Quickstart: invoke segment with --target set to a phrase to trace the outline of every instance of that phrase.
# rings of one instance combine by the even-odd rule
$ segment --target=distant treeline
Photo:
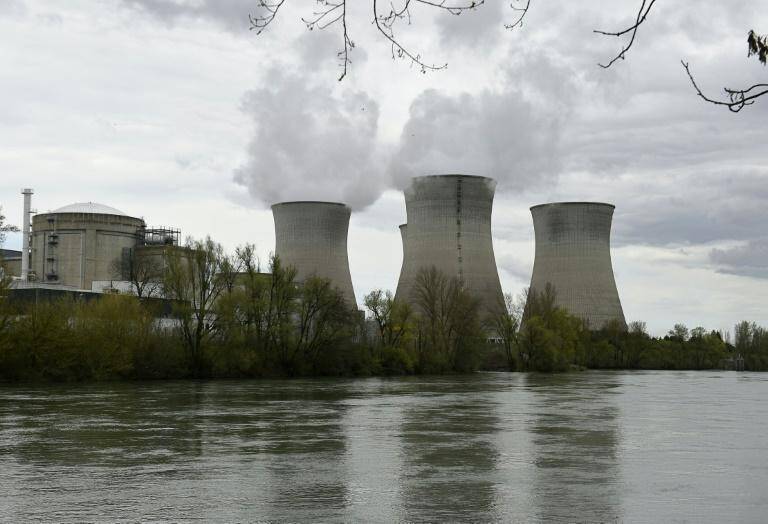
[[[55,381],[237,377],[349,376],[462,373],[483,369],[555,372],[587,368],[648,369],[713,369],[740,353],[747,370],[768,370],[768,330],[746,322],[736,325],[733,346],[719,333],[676,325],[665,338],[650,338],[643,323],[633,322],[628,327],[615,323],[596,332],[555,305],[556,290],[550,289],[513,299],[510,295],[492,311],[484,311],[458,280],[431,268],[420,272],[415,286],[414,307],[394,300],[391,292],[375,290],[364,298],[368,321],[326,280],[312,277],[298,285],[294,268],[283,266],[277,257],[269,260],[269,272],[262,272],[252,245],[238,249],[234,256],[225,255],[220,245],[208,239],[190,242],[187,250],[169,250],[162,273],[162,293],[174,303],[172,319],[158,320],[156,301],[129,295],[106,295],[95,301],[64,300],[16,305],[8,300],[8,280],[0,282],[0,381]]]

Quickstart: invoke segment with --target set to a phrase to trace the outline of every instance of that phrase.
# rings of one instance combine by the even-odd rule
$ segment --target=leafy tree
[[[220,275],[225,259],[222,246],[208,237],[204,240],[187,239],[185,249],[169,249],[166,254],[166,269],[163,288],[166,298],[175,301],[174,311],[179,324],[180,331],[189,359],[193,376],[198,377],[203,374],[203,348],[216,329],[215,305],[227,286],[227,280]]]
[[[391,291],[387,290],[375,289],[364,297],[364,304],[370,313],[377,327],[379,336],[379,342],[383,347],[392,348],[400,346],[407,337],[413,312],[409,305],[395,300]]]
[[[689,338],[689,329],[683,324],[679,323],[674,325],[673,329],[668,332],[668,337],[673,340],[680,342],[686,342]]]

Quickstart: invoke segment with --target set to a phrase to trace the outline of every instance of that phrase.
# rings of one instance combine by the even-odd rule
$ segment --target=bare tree
[[[310,277],[303,282],[300,293],[297,318],[297,334],[289,365],[297,360],[298,355],[302,355],[305,361],[315,363],[323,351],[340,342],[344,335],[352,332],[354,314],[352,310],[347,304],[342,293],[335,287],[329,279],[314,277]]]
[[[485,4],[485,0],[397,0],[393,1],[371,0],[373,23],[380,34],[391,46],[392,58],[404,59],[414,65],[422,72],[445,69],[448,64],[429,61],[398,38],[395,31],[399,25],[411,25],[415,6],[438,10],[447,14],[457,16],[469,11],[473,11]],[[337,54],[342,72],[337,80],[342,81],[347,74],[348,66],[351,62],[350,53],[356,45],[350,36],[347,21],[347,0],[316,0],[316,6],[310,16],[301,18],[308,30],[323,30],[332,26],[340,28],[342,43]],[[259,13],[249,15],[251,29],[260,34],[274,21],[286,0],[258,0]],[[516,19],[505,26],[510,29],[521,26],[531,0],[511,0],[510,8],[516,13]]]
[[[140,254],[134,249],[128,249],[123,256],[114,260],[111,265],[111,272],[116,278],[129,282],[138,298],[151,298],[161,293],[164,268],[162,260],[158,257],[151,254]]]
[[[754,84],[746,88],[736,89],[725,87],[723,89],[727,98],[724,100],[715,99],[705,95],[699,87],[692,74],[688,63],[681,60],[681,63],[695,90],[698,96],[708,102],[713,104],[727,107],[731,112],[738,112],[746,106],[752,105],[757,98],[768,94],[768,83],[760,83]],[[766,58],[768,54],[768,35],[759,36],[754,30],[750,30],[748,36],[748,58],[754,54],[763,65],[766,65]]]
[[[426,329],[426,347],[445,357],[450,364],[455,365],[461,350],[483,335],[480,328],[480,302],[468,292],[459,278],[449,277],[432,265],[428,268],[421,268],[417,274],[414,290],[413,290],[417,311]]]
[[[524,308],[525,298],[517,299],[510,293],[506,293],[491,313],[488,322],[491,329],[499,338],[503,344],[507,360],[508,368],[511,370],[515,369],[516,351],[518,347],[518,334]]]
[[[371,0],[373,23],[380,35],[389,42],[393,59],[404,59],[417,67],[422,73],[445,69],[448,63],[427,61],[420,53],[401,41],[394,30],[402,24],[411,25],[413,19],[412,12],[416,6],[434,9],[456,16],[478,9],[485,4],[485,0],[390,0],[383,8],[384,0]],[[316,0],[316,5],[310,16],[301,18],[308,30],[321,30],[339,26],[342,40],[341,50],[337,53],[342,71],[338,80],[343,80],[347,75],[351,52],[356,46],[350,35],[347,22],[347,0]],[[640,28],[647,20],[657,0],[641,0],[639,9],[628,27],[614,31],[597,29],[592,32],[600,35],[626,39],[619,52],[606,62],[598,62],[599,67],[608,69],[618,61],[623,60],[637,39]],[[681,62],[698,95],[707,102],[728,107],[731,111],[736,112],[753,103],[755,99],[768,93],[768,84],[759,83],[743,89],[723,88],[728,100],[718,100],[704,95],[694,79],[687,62]],[[252,30],[259,34],[273,23],[286,0],[258,0],[259,14],[249,15]],[[748,36],[748,56],[755,54],[764,65],[768,51],[768,37],[759,35],[752,29]],[[514,14],[514,20],[503,25],[506,29],[522,28],[524,20],[530,9],[532,0],[511,0],[510,7]]]

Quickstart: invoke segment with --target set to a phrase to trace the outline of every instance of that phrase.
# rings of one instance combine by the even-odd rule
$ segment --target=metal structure
[[[461,279],[469,292],[480,300],[485,313],[490,312],[503,302],[503,295],[496,266],[491,233],[491,216],[496,183],[492,178],[464,175],[431,175],[414,178],[405,193],[407,220],[404,237],[404,259],[396,294],[397,299],[414,303],[413,292],[419,270],[433,266],[447,275]]]
[[[123,248],[134,248],[137,243],[137,232],[146,227],[143,219],[129,216],[114,208],[89,202],[69,205],[50,212],[34,215],[32,222],[32,241],[31,266],[39,281],[73,288],[90,290],[94,281],[117,280],[121,277],[115,274],[115,263],[122,258]]]
[[[275,252],[284,265],[296,267],[297,273],[297,280],[302,281],[311,276],[327,278],[341,291],[349,305],[356,305],[356,301],[349,268],[347,245],[348,230],[351,211],[349,207],[341,203],[309,201],[281,202],[272,206],[275,228],[276,243]]]
[[[142,246],[178,246],[180,241],[180,229],[168,227],[158,227],[150,228],[142,227],[137,232],[137,245]]]
[[[24,188],[21,192],[24,202],[23,207],[24,217],[23,215],[22,238],[21,274],[21,280],[27,281],[29,276],[30,263],[30,259],[31,209],[31,198],[34,191],[30,188]]]
[[[530,288],[532,292],[543,292],[548,284],[554,287],[556,305],[564,308],[572,314],[586,320],[591,329],[599,329],[611,320],[618,320],[622,325],[626,324],[613,273],[610,252],[610,234],[614,206],[610,204],[587,202],[565,202],[538,205],[530,208],[534,223],[536,247],[534,265]]]

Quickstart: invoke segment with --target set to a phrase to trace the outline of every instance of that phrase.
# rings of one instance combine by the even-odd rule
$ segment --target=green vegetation
[[[423,269],[416,279],[413,307],[395,300],[390,291],[374,290],[363,299],[370,320],[348,305],[328,280],[312,277],[298,284],[294,267],[285,267],[277,257],[270,258],[268,272],[262,272],[253,246],[245,246],[229,257],[214,241],[207,239],[166,251],[161,282],[156,282],[172,305],[171,318],[159,318],[159,301],[130,295],[105,295],[98,300],[68,300],[19,304],[8,300],[8,279],[0,280],[0,381],[54,381],[242,377],[341,376],[464,373],[480,369],[555,372],[577,369],[708,369],[722,367],[725,361],[741,354],[746,370],[768,370],[768,330],[744,321],[736,326],[734,345],[720,333],[677,325],[661,339],[648,336],[644,323],[611,324],[592,332],[584,323],[556,306],[556,291],[551,288],[514,298],[510,295],[489,315],[456,278],[450,278],[434,268]]]

